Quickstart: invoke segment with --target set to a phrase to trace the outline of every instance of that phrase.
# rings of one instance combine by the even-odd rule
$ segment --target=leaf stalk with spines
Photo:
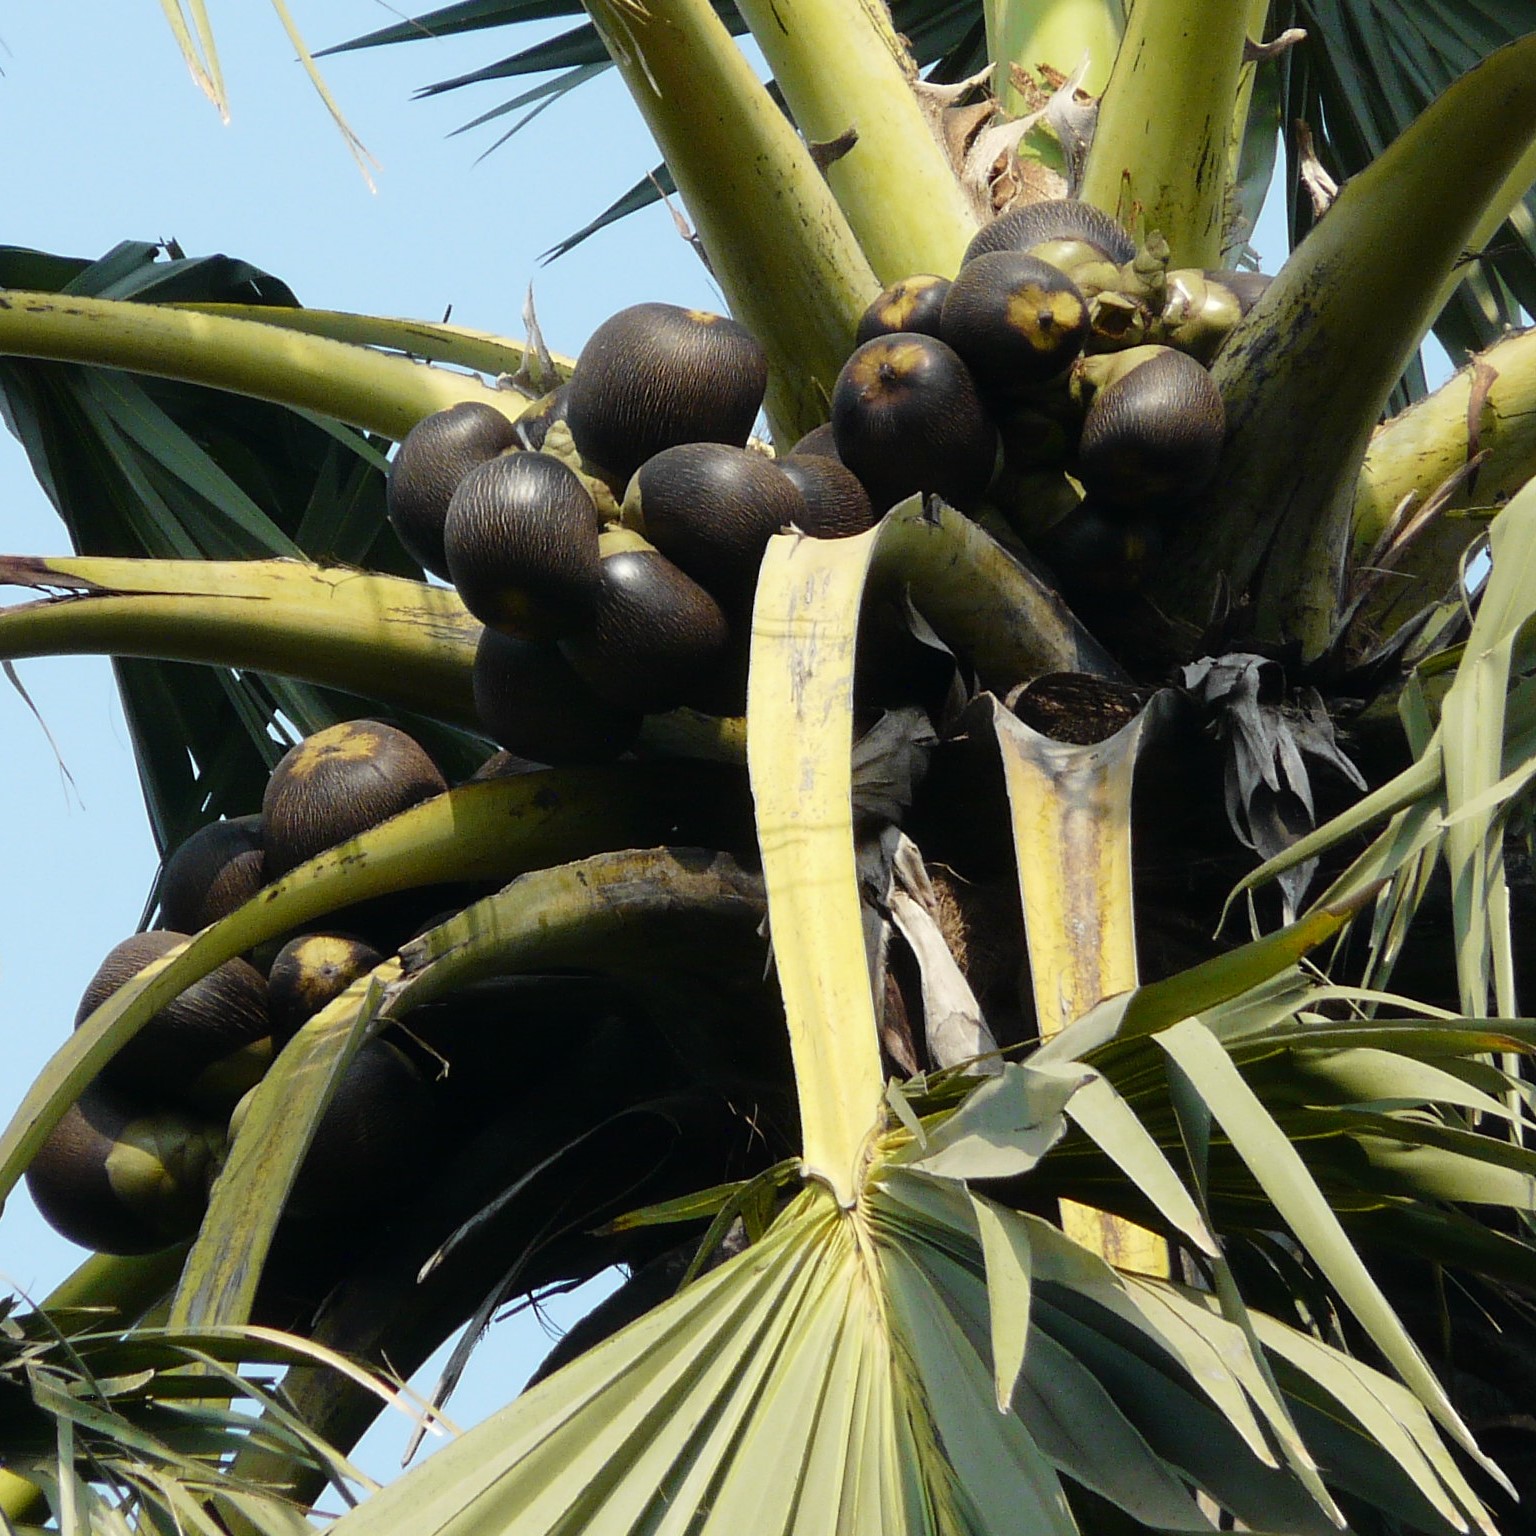
[[[952,277],[976,226],[970,203],[912,89],[917,70],[882,4],[861,0],[740,0],[740,9],[772,69],[796,124],[810,144],[839,144],[839,151],[825,168],[826,179],[877,279],[883,286],[920,272]],[[852,144],[838,143],[851,132]]]

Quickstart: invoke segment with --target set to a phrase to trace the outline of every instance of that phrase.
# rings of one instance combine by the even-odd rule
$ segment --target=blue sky
[[[612,76],[548,111],[511,143],[477,164],[499,126],[449,139],[452,129],[514,92],[499,83],[416,103],[411,90],[513,51],[500,36],[438,41],[329,59],[323,67],[353,126],[380,163],[371,193],[296,63],[273,13],[264,4],[213,5],[233,107],[227,127],[193,86],[155,6],[80,0],[80,4],[0,9],[0,124],[8,144],[2,242],[92,258],[122,239],[177,239],[190,255],[227,251],[283,277],[307,305],[441,319],[520,336],[522,295],[532,279],[546,336],[556,350],[574,353],[598,321],[626,304],[653,298],[720,309],[719,296],[661,208],[649,210],[545,269],[537,255],[622,193],[656,158],[637,115]],[[0,1038],[8,1071],[0,1095],[5,1116],[70,1027],[79,995],[105,951],[135,928],[156,863],[107,663],[84,658],[28,661],[18,669],[75,783],[67,786],[45,733],[14,690],[0,685]],[[0,549],[33,554],[65,553],[64,533],[13,439],[0,433]],[[51,1234],[19,1194],[0,1220],[0,1278],[39,1296],[78,1263],[81,1253]],[[497,1329],[449,1411],[469,1423],[510,1392],[549,1344],[538,1323],[526,1317]],[[391,23],[397,13],[374,0],[293,6],[315,48]],[[375,1440],[365,1464],[382,1477],[405,1434],[398,1426]]]
[[[643,126],[614,78],[547,112],[514,141],[476,165],[497,127],[450,139],[452,129],[514,93],[499,84],[414,103],[412,89],[512,52],[501,37],[435,41],[326,60],[326,76],[352,124],[380,164],[370,193],[265,4],[211,5],[233,106],[227,127],[192,83],[156,6],[89,0],[69,5],[0,8],[0,126],[9,145],[1,242],[94,258],[122,239],[176,239],[193,256],[223,250],[283,277],[307,305],[440,319],[451,304],[455,321],[520,338],[522,298],[531,279],[549,344],[571,353],[607,313],[645,298],[722,308],[701,266],[657,208],[543,269],[537,255],[604,207],[656,161]],[[94,657],[24,661],[18,669],[75,782],[68,788],[44,732],[15,692],[0,682],[0,1033],[7,1073],[0,1085],[0,1110],[7,1118],[27,1085],[69,1030],[80,994],[105,952],[135,929],[156,863],[108,664]],[[17,553],[67,553],[63,531],[13,438],[0,432],[0,549]],[[450,1410],[468,1423],[509,1394],[549,1345],[541,1325],[528,1316],[497,1328]],[[84,1256],[41,1223],[19,1193],[0,1219],[0,1276],[40,1296]],[[293,6],[313,48],[388,25],[397,13],[371,0]],[[364,1459],[376,1476],[386,1476],[405,1434],[398,1419]]]

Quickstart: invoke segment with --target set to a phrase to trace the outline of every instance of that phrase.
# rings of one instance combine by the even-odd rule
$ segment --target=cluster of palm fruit
[[[974,237],[953,280],[929,274],[906,278],[880,295],[862,318],[856,350],[843,369],[832,402],[831,439],[838,457],[856,471],[880,507],[918,491],[935,492],[963,511],[995,506],[1074,597],[1134,587],[1167,528],[1214,475],[1225,432],[1223,401],[1206,369],[1227,336],[1269,281],[1257,273],[1169,270],[1167,244],[1154,233],[1141,250],[1114,219],[1087,204],[1059,199],[1027,205],[997,218]],[[1045,479],[1066,470],[1079,484],[1082,500],[1041,494]]]
[[[476,704],[485,730],[508,750],[546,764],[611,758],[634,742],[644,714],[684,705],[733,714],[744,700],[746,629],[757,568],[769,537],[789,526],[819,538],[857,533],[911,493],[931,491],[965,512],[992,503],[1074,597],[1133,586],[1168,525],[1212,477],[1225,431],[1224,409],[1206,366],[1268,280],[1255,273],[1168,270],[1166,245],[1155,234],[1141,251],[1116,221],[1084,203],[1061,200],[1030,205],[997,218],[974,239],[955,278],[915,275],[886,290],[867,310],[831,401],[831,421],[776,460],[747,446],[766,389],[766,361],[755,339],[730,319],[655,303],[630,307],[598,327],[569,379],[515,423],[487,404],[464,403],[423,419],[405,439],[390,471],[389,516],[404,544],[427,569],[451,581],[486,629],[475,669]],[[1080,484],[1083,498],[1039,495],[1040,476],[1067,470]]]
[[[63,1235],[92,1249],[120,1253],[149,1252],[195,1232],[245,1099],[283,1044],[333,997],[381,962],[382,954],[362,936],[330,930],[296,934],[279,947],[227,961],[167,1005],[115,1057],[64,1117],[28,1170],[27,1180],[38,1209]],[[75,1025],[143,969],[304,861],[448,787],[420,744],[395,727],[361,719],[313,734],[284,755],[270,776],[260,813],[208,824],[188,838],[166,861],[159,889],[159,927],[126,938],[106,956],[81,998]],[[438,1108],[427,1082],[405,1052],[385,1039],[366,1041],[350,1063],[308,1153],[289,1206],[299,1217],[372,1209],[401,1190],[421,1161]],[[340,914],[393,952],[422,914],[375,906]]]
[[[831,461],[792,455],[776,460],[747,446],[768,381],[766,359],[757,341],[733,320],[663,304],[640,304],[612,316],[589,339],[568,382],[514,424],[490,405],[463,403],[423,419],[405,438],[391,468],[387,505],[396,532],[425,568],[452,581],[470,611],[486,625],[473,673],[476,705],[484,729],[507,750],[551,765],[616,756],[634,741],[645,714],[689,706],[715,713],[739,713],[744,703],[747,631],[757,569],[769,538],[790,525],[814,536],[840,536],[871,527],[875,512],[855,476]]]
[[[1070,595],[1122,589],[1164,525],[1210,481],[1224,436],[1223,405],[1205,366],[1268,280],[1254,274],[1171,271],[1156,236],[1141,251],[1115,221],[1082,203],[1035,203],[997,219],[974,239],[954,280],[920,275],[894,285],[869,307],[832,396],[831,420],[778,459],[748,444],[767,386],[767,360],[755,339],[731,319],[656,303],[622,310],[594,332],[567,382],[517,419],[478,402],[429,415],[406,436],[390,470],[388,512],[399,537],[425,568],[451,581],[484,628],[474,667],[475,702],[484,732],[524,764],[602,761],[630,748],[646,714],[684,706],[735,714],[744,704],[747,631],[759,564],[770,537],[788,527],[819,538],[857,534],[910,494],[935,493],[964,512],[999,509],[1053,569]],[[27,1175],[38,1206],[63,1234],[102,1251],[146,1251],[195,1232],[244,1096],[303,1022],[408,939],[429,912],[370,906],[262,954],[229,961],[166,1007],[111,1063],[56,1130]],[[166,861],[159,894],[159,927],[118,944],[85,991],[76,1024],[132,976],[299,864],[448,787],[424,749],[398,729],[365,719],[330,728],[295,746],[272,771],[261,813],[203,827]],[[300,1216],[361,1207],[400,1191],[439,1107],[410,1054],[380,1038],[358,1052],[312,1145],[289,1207]],[[1066,470],[1082,489],[1058,521],[1029,510],[1031,485]]]

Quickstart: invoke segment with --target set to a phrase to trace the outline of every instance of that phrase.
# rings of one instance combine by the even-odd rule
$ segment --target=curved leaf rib
[[[420,418],[463,400],[481,400],[516,419],[527,401],[466,375],[436,369],[321,336],[306,335],[262,322],[139,303],[10,290],[0,293],[0,353],[101,365],[206,385],[315,412],[399,441]]]

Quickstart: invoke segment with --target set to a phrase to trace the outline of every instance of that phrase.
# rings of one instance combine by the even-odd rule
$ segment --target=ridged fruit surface
[[[590,612],[597,585],[599,518],[592,499],[576,474],[557,459],[543,453],[527,452],[492,460],[471,471],[460,484],[451,501],[443,534],[450,575],[466,606],[480,621],[505,633],[529,640],[552,640],[582,623]]]
[[[315,733],[290,749],[273,769],[264,795],[262,817],[268,874],[273,880],[314,856],[445,790],[447,784],[427,753],[405,732],[383,723],[367,719],[343,722]]]
[[[443,530],[449,502],[460,481],[472,468],[518,445],[517,429],[509,418],[494,407],[479,401],[466,401],[419,420],[402,441],[388,472],[387,509],[392,526],[409,553],[428,570],[445,579],[449,576],[443,544]]]
[[[802,531],[815,537],[846,537],[866,531],[876,520],[871,500],[858,478],[839,461],[833,458],[814,455],[792,454],[774,461],[780,472],[787,476],[800,492],[806,507],[804,518],[798,525]]]
[[[968,246],[962,262],[968,263],[982,254],[1003,250],[1025,251],[1046,242],[1065,240],[1078,241],[1091,245],[1116,266],[1134,259],[1136,243],[1114,218],[1091,205],[1070,199],[1051,199],[1011,208],[981,229]]]
[[[621,491],[641,464],[658,452],[681,443],[706,441],[745,446],[766,391],[767,363],[762,347],[746,329],[727,317],[660,303],[644,303],[622,310],[597,327],[582,350],[569,383],[566,419],[581,457]]]

